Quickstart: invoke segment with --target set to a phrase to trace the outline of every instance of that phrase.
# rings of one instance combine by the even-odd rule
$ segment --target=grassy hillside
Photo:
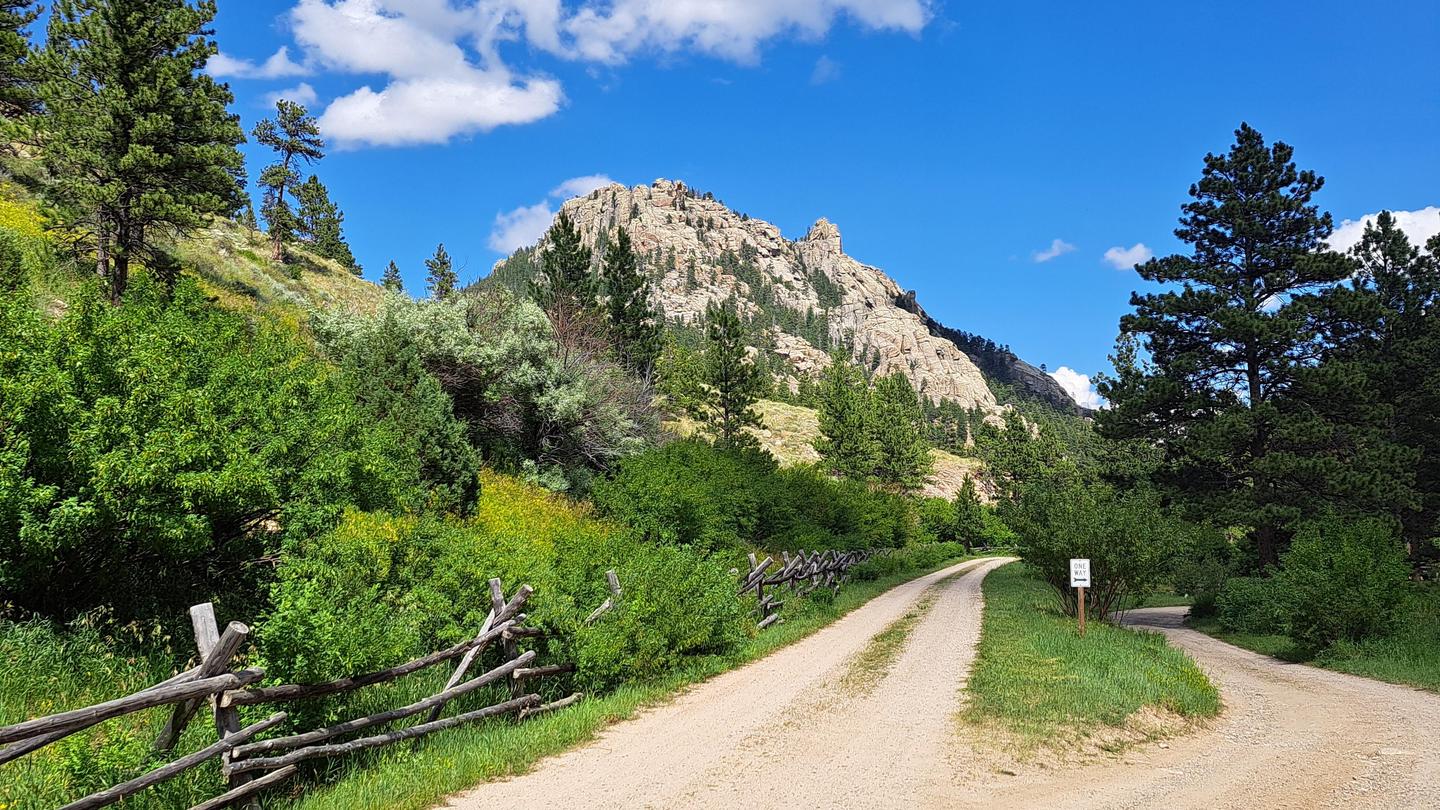
[[[817,411],[811,408],[770,400],[761,400],[756,407],[762,421],[762,427],[751,430],[762,446],[784,466],[814,463],[821,459],[813,444],[821,437]],[[990,488],[984,474],[984,462],[974,458],[964,458],[939,449],[931,449],[934,469],[921,494],[934,497],[953,498],[967,478],[974,478],[984,500]],[[691,419],[685,418],[667,425],[680,435],[689,436],[696,432],[697,426]]]
[[[207,292],[226,308],[251,312],[265,312],[293,318],[315,309],[344,309],[360,312],[375,311],[384,297],[382,288],[351,273],[332,261],[318,257],[299,246],[287,245],[290,264],[271,261],[269,242],[262,233],[249,231],[231,221],[222,219],[195,233],[177,240],[171,247],[186,273],[198,278]],[[40,237],[44,232],[44,219],[37,199],[15,182],[0,183],[0,226],[25,236]],[[68,272],[53,273],[37,280],[36,294],[50,298],[52,310],[69,298],[76,278]],[[53,233],[49,250],[62,251],[64,239]]]

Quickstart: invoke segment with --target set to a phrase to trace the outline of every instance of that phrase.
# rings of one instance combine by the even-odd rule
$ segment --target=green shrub
[[[0,293],[12,292],[20,288],[25,282],[25,270],[23,264],[23,254],[19,237],[8,229],[0,228]]]
[[[1083,485],[1059,478],[1026,487],[1019,502],[1006,513],[1020,538],[1016,548],[1032,569],[1056,589],[1068,611],[1075,612],[1075,590],[1069,587],[1069,559],[1086,558],[1091,560],[1092,587],[1087,590],[1087,603],[1094,616],[1105,616],[1122,605],[1127,597],[1145,593],[1157,583],[1168,569],[1170,557],[1192,529],[1169,516],[1154,493],[1139,490],[1119,493],[1104,485]]]
[[[1257,577],[1235,577],[1226,580],[1219,590],[1215,600],[1215,612],[1223,628],[1233,632],[1252,634],[1283,634],[1288,633],[1292,611],[1288,593],[1275,580]]]
[[[1409,568],[1394,527],[1386,521],[1375,519],[1352,521],[1330,519],[1311,522],[1300,529],[1282,560],[1282,567],[1277,579],[1291,603],[1291,633],[1295,638],[1319,648],[1341,640],[1358,641],[1368,637],[1384,635],[1392,631],[1404,599]]]
[[[901,546],[918,538],[919,528],[909,500],[892,494],[872,491],[862,483],[832,479],[808,465],[778,470],[772,457],[758,450],[720,450],[699,439],[685,439],[624,460],[613,477],[596,485],[592,495],[599,511],[655,542],[689,546],[704,550],[737,550],[755,545],[773,550],[886,548]]]
[[[266,569],[244,563],[275,552],[280,528],[304,532],[328,524],[346,504],[365,509],[391,509],[419,503],[424,496],[412,440],[401,426],[357,408],[347,383],[284,326],[228,312],[212,304],[194,281],[182,279],[170,296],[162,286],[141,278],[133,284],[123,307],[111,307],[92,281],[75,295],[57,320],[20,296],[0,297],[0,590],[20,605],[55,617],[109,603],[121,617],[170,615],[197,601],[255,593],[252,578]]]
[[[933,568],[949,560],[956,559],[968,553],[963,544],[956,542],[925,542],[887,551],[849,569],[851,578],[858,581],[866,581],[880,579],[905,572],[921,571]]]
[[[303,541],[283,557],[272,592],[273,608],[259,625],[260,648],[270,674],[282,681],[316,681],[387,667],[473,636],[489,609],[488,579],[501,578],[508,596],[522,583],[536,588],[526,610],[531,624],[553,632],[540,646],[549,661],[574,661],[579,668],[575,681],[587,689],[660,673],[687,655],[725,651],[745,637],[745,604],[736,597],[728,565],[694,550],[650,545],[612,525],[593,518],[585,508],[510,477],[487,475],[474,515],[468,519],[394,516],[350,511],[335,530]],[[582,620],[609,595],[604,573],[615,568],[625,592],[616,609],[591,626]]]

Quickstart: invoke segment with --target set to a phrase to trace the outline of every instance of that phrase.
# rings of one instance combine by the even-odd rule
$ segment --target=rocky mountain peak
[[[818,219],[801,240],[788,240],[775,225],[732,210],[708,192],[702,193],[682,181],[660,178],[649,184],[627,188],[616,183],[563,203],[563,209],[590,243],[603,247],[617,227],[625,227],[656,284],[657,305],[669,320],[685,323],[698,322],[709,303],[735,300],[748,320],[761,322],[762,348],[787,367],[781,371],[792,380],[816,375],[838,351],[877,374],[904,372],[923,395],[936,402],[946,400],[994,414],[1001,411],[979,368],[954,342],[933,332],[917,303],[880,269],[861,264],[843,252],[839,228],[827,219]]]

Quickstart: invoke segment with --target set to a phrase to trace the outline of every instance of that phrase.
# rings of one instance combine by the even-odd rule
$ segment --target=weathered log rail
[[[522,584],[507,600],[500,579],[489,581],[490,611],[475,637],[391,668],[318,683],[254,686],[266,676],[260,669],[231,669],[251,630],[247,625],[233,621],[220,633],[210,602],[192,607],[190,611],[200,663],[165,681],[125,697],[0,728],[0,765],[110,719],[161,706],[173,706],[152,748],[158,754],[170,752],[201,705],[210,704],[218,741],[123,783],[92,794],[66,806],[67,810],[105,807],[217,757],[230,789],[191,810],[214,810],[241,802],[254,802],[256,794],[296,774],[298,763],[384,746],[492,717],[514,715],[518,720],[575,703],[584,697],[577,692],[546,704],[539,694],[526,691],[536,680],[575,672],[573,663],[537,664],[535,650],[520,650],[520,641],[544,636],[543,630],[525,626],[524,607],[534,589]],[[434,695],[404,706],[320,728],[256,740],[262,733],[274,730],[289,718],[283,710],[242,728],[238,714],[241,706],[290,702],[334,695],[386,682],[459,658],[446,685]],[[509,699],[442,719],[445,706],[486,686],[507,684]],[[589,625],[617,607],[623,593],[614,570],[606,574],[610,596],[584,620]],[[337,743],[336,739],[429,712],[421,722]],[[492,644],[502,649],[500,664],[473,675],[469,669]]]
[[[781,597],[786,589],[792,596],[802,597],[821,587],[829,588],[837,594],[842,583],[848,581],[850,568],[873,557],[877,552],[873,550],[807,552],[802,549],[792,556],[789,552],[782,552],[778,570],[771,574],[769,570],[778,563],[773,557],[767,556],[760,560],[753,553],[748,556],[749,570],[742,575],[738,569],[732,569],[732,573],[739,575],[739,597],[753,591],[756,597],[757,629],[763,629],[783,620],[779,612],[784,603]]]

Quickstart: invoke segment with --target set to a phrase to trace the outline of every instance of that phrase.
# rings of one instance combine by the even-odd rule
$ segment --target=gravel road
[[[692,688],[675,699],[607,729],[594,743],[543,761],[530,773],[453,796],[447,808],[497,808],[857,808],[1440,808],[1440,697],[1436,695],[1259,656],[1182,627],[1183,607],[1132,611],[1127,622],[1163,632],[1189,652],[1219,685],[1227,707],[1223,716],[1195,734],[1163,743],[1150,743],[1082,765],[1039,761],[1002,767],[956,718],[979,632],[982,577],[1004,560],[963,563],[897,587],[801,642]],[[929,604],[882,678],[857,685],[845,676],[871,639],[916,605]],[[933,586],[934,599],[920,599]]]

